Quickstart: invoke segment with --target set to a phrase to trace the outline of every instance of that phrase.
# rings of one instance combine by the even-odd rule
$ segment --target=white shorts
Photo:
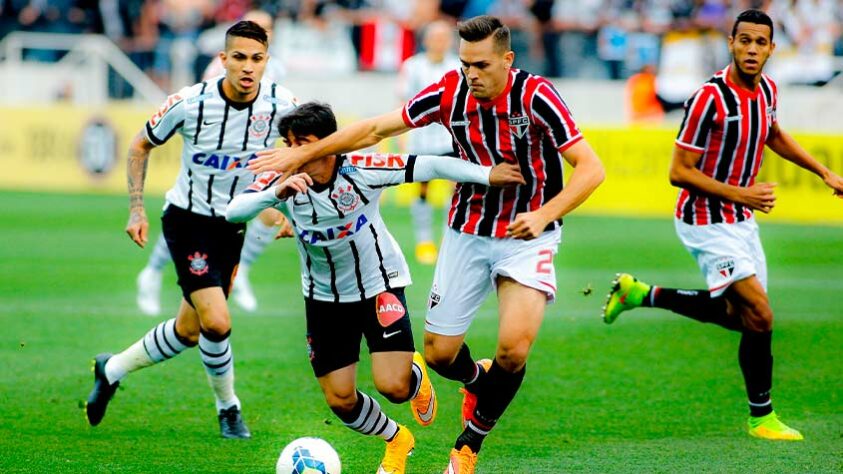
[[[546,294],[549,304],[555,300],[556,280],[553,258],[556,254],[561,240],[561,229],[545,232],[537,238],[529,241],[507,238],[484,237],[464,233],[448,228],[443,238],[429,299],[425,330],[436,334],[452,336],[466,333],[479,307],[496,284],[497,276],[508,277],[525,286],[536,289]]]
[[[767,274],[766,259],[760,240],[758,226],[754,219],[731,224],[689,225],[677,219],[675,225],[678,236],[689,252],[696,260],[705,278],[712,297],[720,296],[732,283],[755,275],[766,291],[767,287]]]

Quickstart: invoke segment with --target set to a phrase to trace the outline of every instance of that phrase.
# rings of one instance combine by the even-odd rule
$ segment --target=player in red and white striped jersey
[[[773,409],[770,396],[773,369],[771,347],[773,315],[768,298],[766,261],[752,211],[770,212],[775,204],[774,183],[756,182],[765,145],[782,157],[820,176],[836,195],[843,197],[843,180],[812,157],[779,127],[776,117],[778,101],[776,84],[761,71],[774,49],[772,19],[760,10],[747,10],[737,17],[729,42],[734,61],[703,85],[686,104],[686,114],[677,139],[670,175],[671,183],[681,188],[675,211],[677,234],[703,271],[709,290],[679,290],[647,285],[628,275],[621,275],[614,287],[604,312],[604,320],[610,324],[622,311],[639,306],[662,307],[703,322],[714,323],[742,333],[738,359],[745,379],[750,411],[748,430],[751,435],[768,439],[801,440],[803,435],[779,421]]]
[[[318,142],[293,149],[275,150],[260,154],[250,167],[255,171],[284,170],[289,172],[318,157],[366,148],[387,137],[436,122],[448,128],[463,160],[488,166],[505,161],[519,163],[526,185],[503,189],[474,184],[461,184],[455,193],[430,296],[425,335],[425,359],[441,376],[467,384],[463,406],[465,428],[452,449],[448,472],[472,473],[481,443],[517,393],[524,376],[527,356],[541,325],[546,304],[555,297],[554,256],[561,238],[561,218],[581,204],[603,180],[604,171],[600,160],[580,134],[569,110],[548,80],[511,67],[514,60],[508,28],[496,18],[483,15],[459,24],[461,71],[453,71],[420,92],[401,109],[351,125]],[[474,362],[463,339],[479,306],[494,287],[498,291],[500,327],[495,360],[483,365]],[[575,168],[563,191],[563,159]]]

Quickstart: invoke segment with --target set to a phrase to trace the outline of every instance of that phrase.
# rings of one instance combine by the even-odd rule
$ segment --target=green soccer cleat
[[[615,279],[612,283],[612,288],[607,297],[606,303],[602,310],[602,316],[605,323],[610,324],[614,322],[623,311],[629,310],[640,306],[643,300],[649,293],[651,286],[638,280],[630,274],[622,273],[616,275]]]
[[[803,435],[798,431],[789,427],[780,421],[774,411],[769,414],[761,417],[750,417],[748,421],[748,432],[753,437],[771,440],[777,440],[796,441],[803,440]]]

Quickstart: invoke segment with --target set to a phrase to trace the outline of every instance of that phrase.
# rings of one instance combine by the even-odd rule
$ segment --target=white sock
[[[233,355],[229,341],[230,333],[220,341],[214,341],[207,338],[204,334],[200,334],[199,341],[200,354],[208,377],[209,383],[215,395],[217,411],[236,405],[239,409],[240,403],[234,392],[234,374]]]
[[[171,261],[171,255],[163,234],[160,234],[150,255],[147,265],[147,267],[151,268],[159,272],[161,272],[166,265]]]
[[[358,390],[357,395],[360,400],[358,403],[361,409],[356,419],[349,423],[345,423],[346,426],[353,430],[365,435],[378,436],[387,441],[393,439],[398,430],[398,427],[394,420],[390,419],[382,410],[378,402],[369,396],[359,391]]]
[[[110,384],[122,379],[126,374],[171,358],[188,348],[177,336],[175,332],[175,319],[170,319],[155,326],[141,339],[122,352],[111,357],[105,365],[105,374]]]

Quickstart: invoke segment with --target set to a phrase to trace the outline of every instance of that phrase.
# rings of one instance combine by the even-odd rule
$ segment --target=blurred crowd
[[[169,90],[174,44],[179,41],[196,47],[195,55],[189,55],[190,69],[197,79],[221,44],[221,31],[251,9],[260,9],[276,17],[275,51],[291,62],[288,69],[292,74],[344,63],[333,56],[348,50],[350,69],[396,72],[402,60],[416,52],[423,27],[438,17],[455,21],[481,14],[499,15],[511,28],[517,67],[553,77],[624,79],[642,72],[682,76],[690,66],[695,82],[715,70],[729,60],[725,41],[737,12],[747,8],[764,8],[777,22],[775,63],[770,66],[781,82],[822,85],[838,72],[843,46],[843,0],[374,0],[0,0],[0,38],[13,31],[64,33],[99,33],[111,38],[140,68]],[[61,52],[31,51],[28,58],[46,61],[59,60]],[[686,87],[678,86],[675,95],[682,96]],[[214,32],[216,39],[207,40],[208,32]]]

